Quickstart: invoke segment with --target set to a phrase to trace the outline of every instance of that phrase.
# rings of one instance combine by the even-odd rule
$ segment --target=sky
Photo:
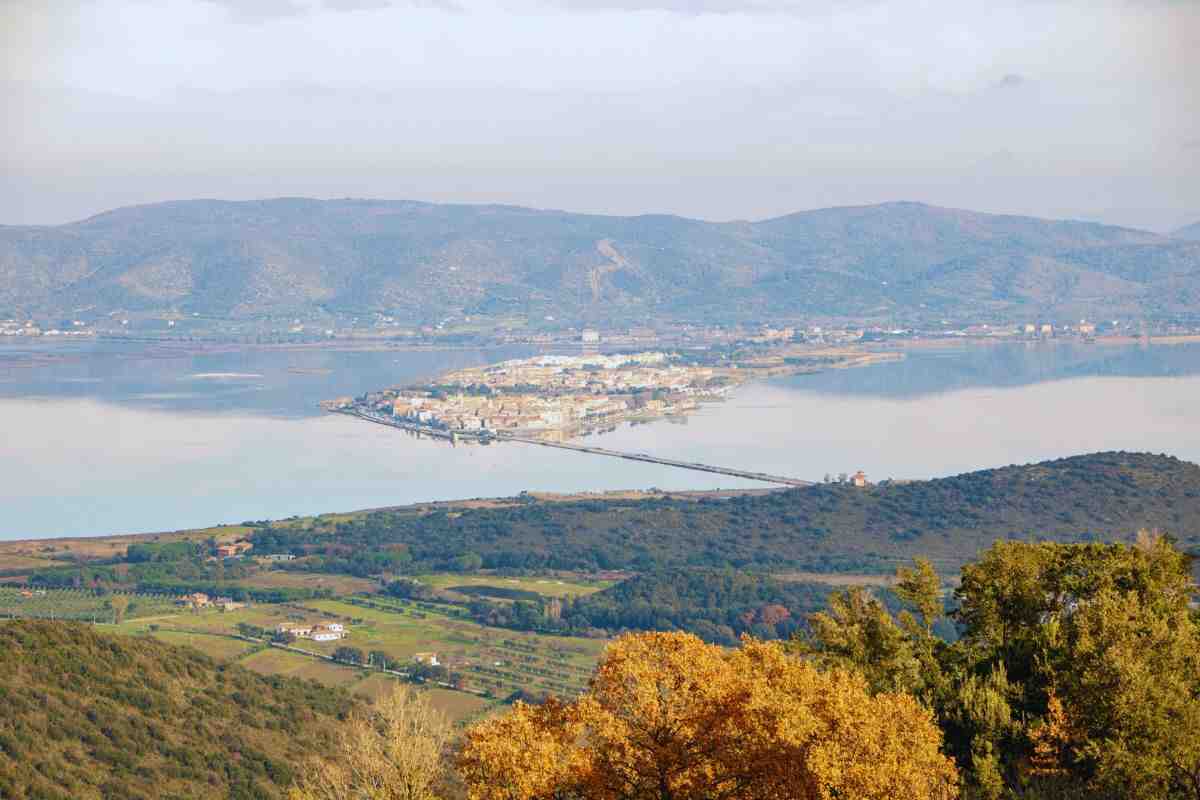
[[[715,220],[764,218],[809,208],[905,200],[994,212],[1085,219],[1164,231],[1200,220],[1200,0],[333,0],[0,0],[0,224],[60,224],[123,205],[199,197],[241,199],[281,196],[352,197],[502,203],[610,214],[670,213]]]

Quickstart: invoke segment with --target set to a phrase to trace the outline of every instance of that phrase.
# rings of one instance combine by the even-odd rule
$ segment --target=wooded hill
[[[323,319],[390,314],[410,325],[453,317],[514,318],[643,324],[649,318],[716,322],[825,315],[878,320],[1002,319],[1188,315],[1200,305],[1200,243],[1140,231],[1090,223],[987,214],[907,202],[807,211],[767,220],[716,223],[664,215],[613,217],[504,206],[443,205],[398,201],[285,198],[246,202],[192,200],[118,209],[62,226],[0,226],[0,317],[33,312],[75,320],[78,308],[95,317],[130,312],[241,319],[278,315]]]
[[[241,667],[219,664],[194,650],[147,639],[105,635],[79,623],[18,621],[0,623],[0,797],[16,800],[92,800],[100,798],[272,798],[283,797],[295,771],[307,756],[329,753],[336,720],[349,712],[352,702],[346,693],[310,682],[259,675]]]
[[[654,498],[642,500],[595,499],[547,503],[526,496],[505,507],[472,508],[449,505],[364,512],[345,522],[310,520],[258,528],[251,537],[260,552],[292,552],[302,556],[288,568],[370,575],[383,571],[502,568],[621,569],[644,571],[667,566],[729,567],[771,571],[798,569],[826,572],[890,572],[916,555],[928,556],[943,573],[953,572],[998,538],[1045,539],[1056,541],[1129,541],[1139,528],[1159,529],[1174,536],[1185,549],[1200,547],[1200,466],[1168,456],[1111,452],[968,473],[943,479],[856,487],[830,484],[731,499]]]

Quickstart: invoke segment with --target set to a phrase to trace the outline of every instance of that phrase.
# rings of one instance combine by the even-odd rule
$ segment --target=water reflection
[[[867,394],[891,397],[915,397],[958,389],[984,387],[1014,387],[1070,378],[1091,377],[1180,377],[1200,375],[1200,344],[1137,346],[1117,346],[1068,342],[1000,344],[967,347],[941,347],[908,350],[903,360],[882,364],[870,370],[838,370],[786,379],[783,384],[806,390],[826,393]]]
[[[320,416],[319,400],[348,395],[432,376],[442,371],[531,355],[530,349],[514,347],[483,349],[405,351],[397,349],[358,351],[318,349],[219,351],[182,345],[154,346],[102,341],[53,345],[0,346],[0,397],[92,398],[122,405],[176,411],[248,412],[278,416]]]
[[[494,354],[363,354],[315,353],[301,363],[262,353],[164,360],[125,355],[101,366],[80,361],[29,370],[7,369],[0,405],[5,434],[0,449],[0,538],[157,530],[430,500],[514,494],[522,490],[575,491],[657,486],[666,489],[753,486],[738,479],[528,445],[453,447],[338,415],[310,416],[316,399],[388,384],[474,359],[480,364]],[[820,374],[743,387],[726,403],[707,406],[683,426],[664,421],[621,429],[593,440],[607,447],[805,478],[864,469],[872,477],[926,477],[1107,449],[1147,450],[1200,461],[1200,348],[1190,347],[1089,351],[1088,358],[1053,358],[1008,351],[917,354],[901,364]],[[241,373],[240,377],[179,379],[203,373]],[[141,366],[117,369],[125,360]],[[330,372],[293,373],[290,368]]]

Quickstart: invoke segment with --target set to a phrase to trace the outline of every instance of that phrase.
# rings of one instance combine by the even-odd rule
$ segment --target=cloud
[[[461,13],[466,10],[463,6],[453,0],[323,0],[321,7],[326,10],[335,11],[352,11],[381,10],[395,8],[413,8],[439,10],[451,13]]]
[[[304,16],[325,11],[339,12],[376,11],[397,8],[409,8],[430,9],[458,13],[465,9],[453,0],[201,0],[205,3],[223,8],[235,22],[259,23]]]
[[[204,2],[223,8],[229,13],[232,19],[242,22],[260,22],[302,15],[311,11],[313,7],[293,0],[204,0]]]
[[[225,8],[236,21],[258,22],[326,11],[361,11],[406,8],[432,9],[455,13],[486,12],[501,7],[517,13],[560,12],[660,12],[692,16],[745,14],[750,15],[822,15],[884,4],[884,0],[847,0],[837,3],[820,0],[500,0],[496,2],[488,0],[326,0],[201,0]]]

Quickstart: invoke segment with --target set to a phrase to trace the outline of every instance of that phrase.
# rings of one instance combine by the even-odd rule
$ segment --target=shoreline
[[[187,340],[170,338],[109,336],[101,335],[75,337],[19,336],[0,337],[0,345],[27,346],[40,345],[50,348],[83,344],[119,344],[140,345],[196,353],[213,353],[246,351],[411,352],[455,352],[512,348],[526,348],[541,352],[624,352],[652,350],[657,348],[686,350],[705,349],[730,343],[665,339],[619,344],[567,342],[486,341],[471,343],[406,342],[398,339],[350,338],[311,342],[281,343],[229,342],[217,340]],[[896,349],[1015,344],[1058,346],[1066,344],[1107,346],[1200,344],[1200,334],[1169,334],[1146,336],[1105,336],[1084,340],[1074,337],[1055,337],[1048,339],[1028,339],[1018,336],[983,336],[935,337],[812,345],[818,349],[873,348]]]

